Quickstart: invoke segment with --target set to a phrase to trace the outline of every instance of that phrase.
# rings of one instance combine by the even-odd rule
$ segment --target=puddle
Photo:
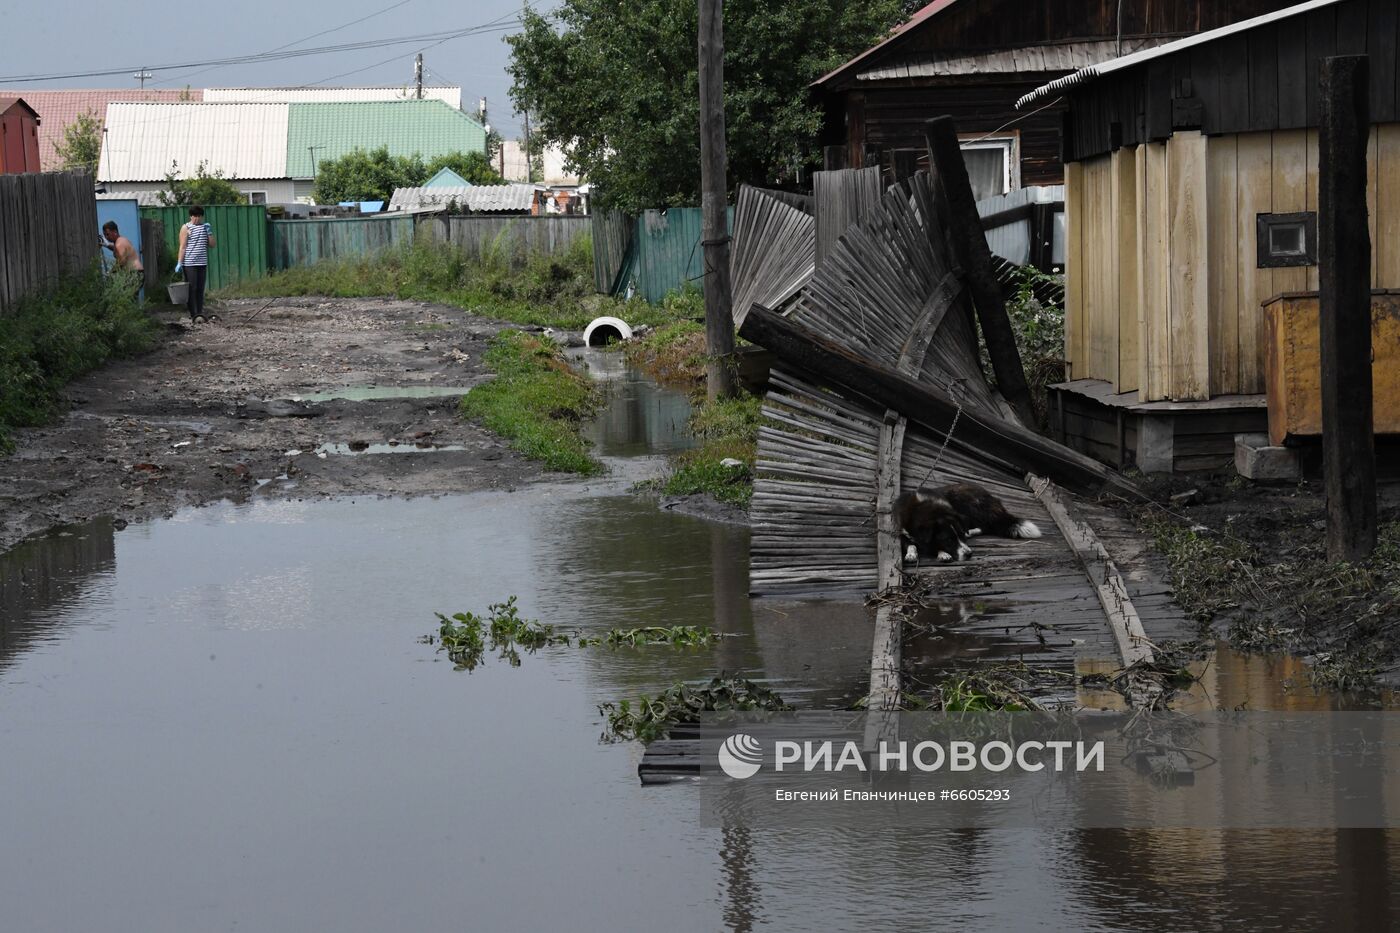
[[[470,392],[472,387],[464,386],[355,386],[315,393],[297,394],[288,397],[292,401],[315,403],[334,401],[368,401],[398,399],[414,399],[444,397],[460,397]]]
[[[623,458],[672,455],[695,446],[695,440],[685,431],[692,407],[687,395],[679,390],[659,387],[644,375],[627,367],[621,352],[593,349],[576,350],[574,355],[592,378],[604,383],[607,400],[604,410],[585,430],[585,435],[603,457]]]
[[[872,614],[856,603],[752,601],[747,596],[748,531],[664,512],[615,483],[566,483],[434,499],[266,500],[194,510],[119,531],[103,520],[23,545],[0,560],[0,891],[8,929],[459,930],[466,903],[472,929],[628,929],[640,912],[682,929],[858,929],[909,926],[912,891],[948,929],[1145,929],[1176,915],[1190,929],[1385,929],[1399,898],[1400,835],[1390,833],[928,832],[917,827],[872,839],[845,829],[732,831],[702,825],[693,798],[638,782],[639,745],[600,743],[598,705],[729,670],[765,681],[798,706],[846,707],[866,692]],[[493,659],[466,675],[418,639],[436,629],[435,612],[478,611],[516,594],[523,615],[591,636],[619,626],[706,624],[727,636],[708,649],[544,649],[514,668]],[[1258,669],[1215,663],[1214,700],[1268,702]],[[639,400],[621,436],[666,437],[674,403]],[[596,436],[612,450],[629,449],[603,418]],[[952,655],[982,649],[953,641]]]
[[[348,456],[394,454],[425,454],[466,451],[466,447],[462,445],[437,445],[419,442],[407,442],[394,445],[386,443],[376,443],[364,445],[349,443],[329,443],[320,445],[313,452],[318,455],[344,455]]]

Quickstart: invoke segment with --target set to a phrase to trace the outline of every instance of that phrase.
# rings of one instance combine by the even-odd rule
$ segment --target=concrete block
[[[1299,451],[1292,448],[1271,445],[1267,434],[1240,434],[1235,436],[1235,466],[1240,476],[1259,482],[1297,482],[1301,474]]]

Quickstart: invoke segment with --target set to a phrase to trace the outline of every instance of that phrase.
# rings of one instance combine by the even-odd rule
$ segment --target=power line
[[[0,76],[0,83],[7,84],[33,83],[125,74],[134,70],[165,71],[183,70],[203,66],[219,66],[276,61],[318,55],[422,43],[440,44],[453,39],[481,33],[507,31],[519,23],[518,14],[511,14],[485,24],[461,29],[388,39],[373,40],[307,49],[293,49],[231,57],[222,59],[159,65],[132,66],[84,72]]]
[[[340,25],[301,38],[269,50],[266,54],[270,54],[282,51],[311,40],[353,26],[391,11],[412,2],[412,0],[399,0],[399,2],[370,14]],[[154,82],[155,85],[185,81],[199,75],[219,70],[227,66],[218,66],[206,67],[191,73]]]

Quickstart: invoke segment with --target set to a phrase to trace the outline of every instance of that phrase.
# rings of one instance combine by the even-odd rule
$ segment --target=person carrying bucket
[[[190,221],[181,227],[175,272],[179,274],[183,271],[188,286],[187,305],[193,324],[205,323],[204,308],[204,298],[207,281],[208,251],[216,246],[210,225],[204,222],[204,208],[198,205],[190,207]]]

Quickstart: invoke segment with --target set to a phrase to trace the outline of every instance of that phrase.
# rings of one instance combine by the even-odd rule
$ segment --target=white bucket
[[[172,282],[167,287],[169,300],[172,305],[183,305],[187,303],[188,299],[188,289],[189,287],[187,282]]]

